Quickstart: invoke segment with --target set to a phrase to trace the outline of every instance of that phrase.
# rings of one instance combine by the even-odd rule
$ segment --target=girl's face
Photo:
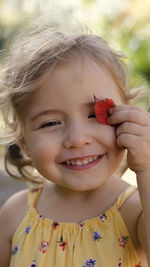
[[[97,188],[105,182],[107,178],[111,176],[120,164],[124,156],[124,151],[119,148],[116,143],[115,127],[107,125],[100,124],[94,116],[94,94],[98,99],[112,98],[117,105],[122,103],[120,94],[116,84],[108,71],[102,66],[100,66],[89,57],[77,57],[72,59],[67,63],[57,66],[44,82],[42,86],[33,93],[27,104],[24,119],[24,140],[22,145],[25,151],[32,159],[34,165],[42,176],[58,185],[74,191],[83,191]]]

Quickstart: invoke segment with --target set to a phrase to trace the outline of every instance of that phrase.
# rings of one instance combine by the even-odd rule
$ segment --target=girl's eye
[[[96,112],[92,112],[89,116],[88,118],[96,118],[95,113]]]
[[[51,121],[46,123],[45,123],[40,126],[40,128],[42,128],[54,126],[60,124],[60,122],[55,121]]]

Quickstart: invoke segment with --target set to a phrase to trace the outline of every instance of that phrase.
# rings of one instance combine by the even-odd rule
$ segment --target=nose
[[[92,137],[91,137],[89,132],[87,128],[82,125],[82,126],[78,124],[76,125],[70,126],[70,127],[67,131],[66,138],[65,136],[64,143],[64,147],[68,149],[73,148],[80,148],[86,145],[90,145],[92,141]]]

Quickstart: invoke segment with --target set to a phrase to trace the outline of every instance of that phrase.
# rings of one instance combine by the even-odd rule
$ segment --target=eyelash
[[[92,116],[92,118],[96,118],[96,116],[95,116],[95,112],[93,112],[89,116],[88,118]],[[94,117],[93,117],[94,116]]]
[[[45,123],[40,126],[40,128],[44,128],[49,126],[52,127],[50,126],[54,126],[61,123],[57,122],[58,121],[51,121],[46,123]]]
[[[51,122],[44,123],[44,124],[40,126],[40,128],[44,128],[49,126],[50,127],[60,124],[62,123],[55,121],[49,121]],[[87,117],[90,118],[95,118],[96,116],[95,117],[95,112],[93,112]]]

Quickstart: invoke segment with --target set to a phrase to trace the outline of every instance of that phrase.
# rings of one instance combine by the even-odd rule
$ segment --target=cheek
[[[115,159],[116,164],[121,164],[122,160],[124,159],[126,154],[126,150],[119,147],[117,144],[116,131],[117,127],[115,126],[111,127],[113,126],[108,126],[109,128],[109,132],[108,130],[105,136],[105,139],[106,145],[108,149],[113,160],[113,163]],[[114,166],[115,168],[115,165]]]
[[[103,130],[102,127],[100,131],[99,129],[99,136],[100,140],[102,140],[104,145],[108,148],[111,149],[117,148],[115,147],[117,146],[118,148],[116,141],[116,127],[112,126],[103,126]]]
[[[107,141],[111,144],[116,146],[117,145],[116,140],[116,127],[112,126],[108,126],[109,128],[109,132],[108,130],[109,135],[109,139],[108,137],[109,140]]]
[[[43,163],[46,163],[52,161],[55,157],[56,156],[58,143],[53,142],[52,143],[51,138],[44,137],[40,138],[36,138],[36,136],[33,136],[33,137],[27,140],[27,146],[29,149],[29,153],[30,153],[33,164],[35,165]]]

